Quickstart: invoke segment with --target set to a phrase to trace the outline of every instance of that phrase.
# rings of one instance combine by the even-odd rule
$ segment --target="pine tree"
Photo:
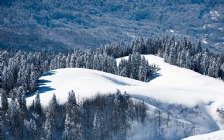
[[[8,111],[9,123],[9,125],[14,137],[16,138],[21,136],[20,125],[20,119],[18,119],[18,115],[19,111],[18,113],[17,101],[14,96],[13,98],[12,96],[11,101]]]
[[[177,53],[175,44],[173,44],[170,49],[170,54],[169,55],[168,62],[173,65],[176,65],[177,63],[176,64],[177,60]]]
[[[127,77],[128,73],[127,75],[127,71],[128,71],[126,67],[124,67],[120,72],[119,74],[120,76]]]
[[[36,90],[37,86],[37,81],[39,77],[39,75],[37,69],[34,65],[31,65],[30,81],[30,86],[31,92],[34,92]]]
[[[219,72],[220,66],[221,65],[220,62],[220,58],[218,57],[219,58],[214,58],[214,57],[210,59],[210,61],[208,69],[208,74],[209,76],[217,78],[219,76]]]
[[[141,57],[139,53],[134,53],[136,54],[132,54],[131,57],[131,66],[132,70],[131,68],[131,73],[133,77],[133,79],[138,79],[139,69],[139,68],[141,61]]]
[[[93,60],[93,69],[96,70],[101,70],[102,69],[101,66],[99,56],[98,54],[95,54]]]
[[[2,80],[3,66],[3,57],[1,53],[0,55],[0,88],[4,87],[3,86],[2,83],[3,81]]]
[[[68,101],[66,105],[66,114],[68,118],[66,118],[70,120],[71,133],[71,137],[75,139],[82,139],[82,133],[80,113],[79,107],[77,103],[74,91],[70,91],[72,92],[69,92]]]
[[[202,54],[202,59],[200,64],[201,66],[201,70],[200,70],[202,74],[207,75],[208,74],[209,62],[208,50],[206,49]]]
[[[8,108],[9,104],[8,106],[8,99],[6,93],[6,91],[4,89],[0,88],[1,102],[1,106],[2,110],[4,113],[5,114],[7,112]]]
[[[26,129],[27,127],[28,135],[27,133],[28,137],[27,135],[28,139],[32,140],[30,139],[34,140],[37,139],[37,126],[35,121],[31,118],[26,124]]]
[[[84,63],[84,58],[82,54],[81,56],[77,57],[76,62],[76,68],[83,68],[85,66]]]
[[[5,139],[3,135],[4,131],[3,130],[4,127],[3,122],[3,113],[0,109],[0,139],[2,139],[0,140]]]
[[[147,115],[146,113],[147,109],[145,104],[143,100],[141,103],[140,112],[140,118],[142,123],[146,122],[145,121],[145,119]]]
[[[73,53],[71,55],[70,63],[70,67],[73,68],[75,67],[76,63],[76,55],[77,54]]]
[[[66,58],[66,68],[70,68],[70,64],[71,54],[68,54]]]
[[[17,109],[19,113],[18,116],[18,118],[17,118],[19,122],[19,129],[20,133],[19,137],[21,138],[25,138],[26,132],[26,131],[24,123],[25,118],[26,120],[27,112],[27,108],[26,103],[25,92],[22,86],[17,90]]]
[[[42,109],[40,99],[39,93],[38,92],[35,98],[34,107],[34,112],[39,115],[43,114],[42,113]]]
[[[58,112],[58,105],[57,100],[55,94],[53,94],[53,96],[51,100],[47,109],[46,118],[45,125],[46,139],[50,140],[52,139],[56,139],[57,137],[56,138],[57,128],[57,118],[59,114],[57,114]]]
[[[141,60],[140,66],[139,67],[139,71],[138,78],[141,82],[142,81],[146,82],[147,80],[147,75],[148,67],[148,63],[145,59],[145,58],[144,56]]]
[[[169,62],[168,59],[169,61],[170,48],[170,46],[165,46],[165,50],[163,56],[165,62]]]
[[[49,71],[50,70],[49,65],[49,61],[47,60],[45,60],[42,66],[43,73]]]
[[[25,92],[22,86],[21,85],[18,89],[17,94],[17,98],[19,105],[20,110],[21,108],[20,112],[24,115],[25,115],[27,111],[26,102]]]
[[[59,68],[66,68],[66,56],[64,55],[62,55],[59,63]]]
[[[99,112],[96,112],[94,116],[93,127],[93,129],[94,139],[99,140],[100,140],[100,138],[102,134],[100,130],[101,130],[100,127],[100,118],[99,114],[100,116]]]
[[[185,68],[190,69],[192,68],[192,57],[190,53],[190,50],[188,48],[186,55],[186,63]]]
[[[220,75],[222,78],[223,80],[224,78],[224,62],[220,67]]]
[[[62,137],[62,140],[72,140],[72,136],[71,129],[72,129],[70,123],[71,123],[70,116],[69,118],[68,114],[66,114],[65,124],[64,125],[64,129]]]
[[[118,75],[125,77],[128,77],[128,73],[127,66],[128,65],[126,60],[125,59],[121,59],[121,60],[118,66]]]
[[[44,131],[45,131],[46,140],[53,140],[54,138],[53,137],[53,133],[52,135],[53,131],[52,133],[52,127],[53,127],[51,123],[50,116],[50,114],[46,114],[46,118]]]
[[[180,54],[180,67],[181,67],[185,68],[186,66],[186,57],[187,59],[186,54],[186,49],[184,47]]]

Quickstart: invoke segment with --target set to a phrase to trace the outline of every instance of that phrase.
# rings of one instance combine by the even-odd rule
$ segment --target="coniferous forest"
[[[19,138],[24,139],[62,139],[66,140],[73,139],[126,139],[130,130],[130,123],[136,121],[144,124],[147,108],[144,102],[131,99],[128,93],[121,93],[119,90],[115,93],[104,95],[99,94],[89,99],[85,99],[78,103],[76,99],[75,91],[69,91],[69,96],[66,103],[62,105],[57,103],[57,97],[54,95],[48,106],[42,106],[38,92],[38,78],[46,72],[52,70],[63,68],[83,68],[92,69],[127,77],[145,82],[148,82],[157,76],[157,72],[160,68],[155,65],[150,65],[146,59],[140,55],[149,54],[153,54],[162,57],[167,63],[192,70],[201,74],[224,80],[224,56],[219,54],[214,54],[207,49],[203,49],[201,42],[193,43],[185,39],[177,40],[174,37],[168,38],[158,39],[148,39],[139,38],[134,40],[129,44],[122,44],[118,43],[108,44],[94,50],[90,49],[82,50],[68,50],[65,52],[56,52],[44,50],[34,52],[18,51],[11,49],[0,51],[0,62],[1,110],[1,135],[2,139],[15,139]],[[36,97],[31,106],[26,106],[26,97],[36,93]],[[161,116],[161,112],[157,110],[158,116],[154,118],[154,123],[162,124]],[[122,59],[117,66],[116,58],[125,57],[126,55],[129,59]],[[155,128],[156,135],[161,135],[160,129]],[[185,134],[186,135],[194,134],[193,129]]]

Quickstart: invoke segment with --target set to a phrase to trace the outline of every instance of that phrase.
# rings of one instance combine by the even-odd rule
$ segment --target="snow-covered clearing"
[[[151,106],[155,106],[156,108],[160,109],[166,113],[166,109],[169,104],[180,105],[189,108],[198,108],[199,112],[199,116],[195,117],[184,117],[179,115],[178,112],[173,112],[173,118],[179,121],[184,122],[187,124],[196,124],[197,129],[195,134],[211,132],[217,130],[224,129],[222,125],[218,123],[219,117],[216,110],[224,104],[224,82],[220,80],[205,76],[192,71],[165,63],[163,59],[152,55],[145,55],[145,58],[148,59],[149,63],[157,65],[162,69],[158,71],[158,77],[147,83],[115,75],[94,70],[75,68],[70,68],[54,70],[46,73],[39,79],[40,81],[39,92],[42,105],[46,106],[52,97],[54,92],[60,104],[66,102],[69,91],[74,90],[79,101],[82,101],[83,98],[91,97],[98,93],[114,93],[118,89],[123,92],[125,91],[133,97],[137,99],[143,100]],[[35,96],[27,97],[27,104],[30,105]],[[162,106],[157,106],[158,102],[162,103]],[[117,62],[121,61],[117,58]]]

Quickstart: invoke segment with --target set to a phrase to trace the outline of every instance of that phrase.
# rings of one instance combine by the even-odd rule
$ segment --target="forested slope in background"
[[[198,40],[202,40],[203,46],[219,52],[223,50],[224,40],[223,36],[224,32],[224,9],[224,2],[221,0],[177,0],[173,1],[167,0],[160,1],[150,0],[132,0],[116,1],[104,0],[84,1],[78,0],[74,1],[70,0],[63,1],[41,0],[4,0],[0,2],[0,48],[6,48],[13,47],[13,48],[30,50],[43,49],[45,48],[61,50],[65,48],[67,49],[82,48],[95,48],[100,46],[100,44],[110,43],[115,41],[128,42],[136,37],[149,37],[174,36],[177,38],[181,38],[186,37],[193,41]]]

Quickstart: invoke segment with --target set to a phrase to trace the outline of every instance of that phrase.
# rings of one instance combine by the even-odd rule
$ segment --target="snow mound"
[[[221,131],[217,131],[207,134],[200,135],[188,137],[188,138],[182,140],[224,140],[224,130],[219,130]]]
[[[157,72],[159,76],[148,83],[143,82],[124,77],[119,76],[107,73],[94,70],[85,69],[77,68],[69,68],[54,70],[46,73],[41,76],[39,80],[39,86],[38,90],[40,94],[41,102],[43,105],[47,105],[53,94],[55,93],[60,103],[64,103],[67,99],[67,95],[69,91],[74,90],[78,99],[82,100],[82,98],[90,97],[94,96],[97,92],[104,93],[114,92],[118,89],[123,92],[125,91],[133,95],[141,95],[160,100],[164,102],[182,104],[192,107],[199,104],[213,105],[214,104],[221,106],[222,100],[224,97],[224,84],[221,80],[202,75],[190,70],[182,68],[165,63],[163,59],[159,57],[152,55],[145,55],[146,59],[148,59],[149,63],[158,65],[162,69]],[[27,98],[29,105],[35,97],[34,96],[30,96],[32,97]],[[117,58],[117,62],[121,61]]]
[[[47,106],[54,93],[61,104],[67,101],[68,93],[69,91],[73,90],[76,94],[78,100],[82,100],[84,98],[91,97],[95,95],[97,93],[104,93],[115,92],[117,89],[134,86],[146,85],[146,83],[131,79],[107,73],[94,70],[85,69],[77,68],[67,68],[63,69],[59,69],[55,70],[45,73],[40,77],[39,81],[39,85],[38,92],[40,93],[40,97],[42,105]],[[30,105],[35,96],[32,96],[27,98],[28,101],[28,105]]]
[[[157,74],[159,76],[147,83],[99,71],[79,68],[69,68],[54,70],[43,74],[40,78],[38,92],[39,92],[42,105],[46,106],[49,102],[54,94],[55,94],[60,104],[67,102],[68,92],[72,90],[76,93],[76,97],[79,103],[85,98],[92,97],[98,93],[102,94],[113,93],[118,89],[122,92],[126,92],[136,99],[142,100],[149,105],[160,110],[165,114],[168,113],[167,109],[169,105],[173,105],[172,118],[175,120],[182,123],[195,126],[196,132],[195,134],[201,134],[208,133],[222,129],[223,129],[223,125],[219,115],[217,109],[224,105],[223,98],[224,100],[224,81],[199,74],[193,71],[168,64],[162,58],[152,55],[145,55],[145,57],[149,62],[149,63],[158,65],[161,68]],[[27,98],[27,104],[30,105],[36,96],[31,96]],[[121,59],[121,58],[117,59],[117,64]],[[179,114],[185,110],[185,114]],[[127,57],[123,58],[127,60]]]

